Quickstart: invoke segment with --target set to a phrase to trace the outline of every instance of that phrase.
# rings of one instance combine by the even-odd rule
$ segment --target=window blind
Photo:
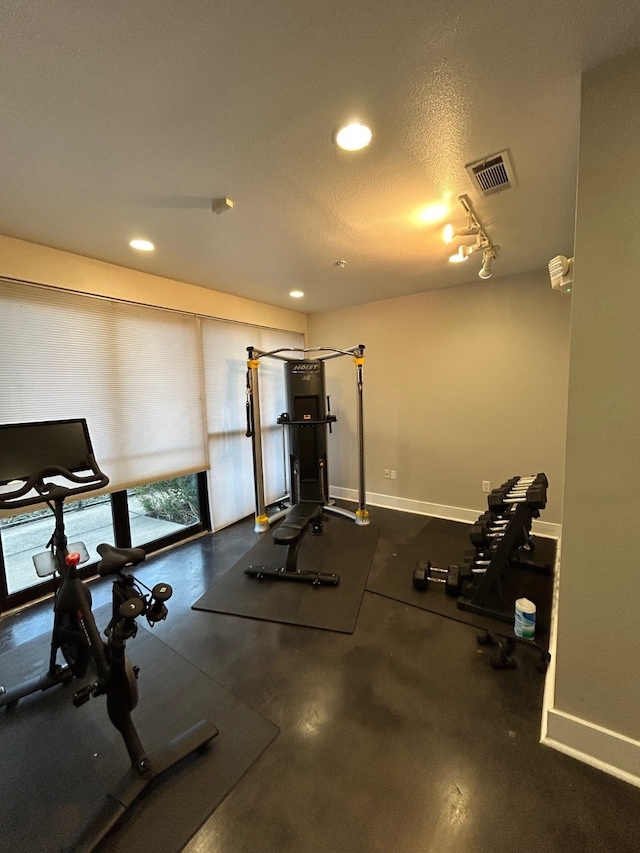
[[[252,514],[255,510],[252,453],[252,441],[246,435],[246,393],[247,347],[252,346],[264,351],[285,347],[302,348],[305,340],[301,334],[254,327],[230,322],[201,319],[206,397],[206,417],[209,442],[211,511],[214,530]],[[265,498],[267,503],[277,500],[286,493],[282,427],[276,424],[276,418],[286,409],[284,366],[280,360],[261,358],[259,371]]]
[[[201,371],[196,318],[192,316],[0,279],[0,423],[86,417],[97,462],[110,479],[109,492],[205,469],[207,462],[201,395]]]

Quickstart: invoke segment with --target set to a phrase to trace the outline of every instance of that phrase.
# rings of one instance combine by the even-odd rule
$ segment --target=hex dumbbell
[[[530,489],[536,487],[541,487],[545,489],[548,487],[548,481],[545,473],[539,473],[534,476],[513,478],[507,481],[497,488],[493,490],[491,494],[502,494],[508,497],[519,497],[525,494]]]
[[[513,487],[527,487],[535,484],[544,486],[545,488],[548,487],[548,479],[544,473],[537,473],[539,474],[523,477],[517,477]]]
[[[487,511],[479,516],[474,525],[481,525],[493,530],[506,529],[510,523],[510,518]]]
[[[471,543],[478,549],[483,549],[490,548],[494,542],[504,537],[506,527],[493,528],[486,525],[476,523],[471,527],[469,535]]]
[[[478,574],[484,574],[491,563],[491,559],[483,552],[478,552],[472,549],[468,549],[465,553],[464,561],[460,565],[460,571],[465,577],[470,578]]]
[[[514,504],[525,503],[532,509],[543,509],[546,505],[546,488],[542,485],[533,484],[524,492],[506,493],[499,491],[489,494],[488,499],[488,503],[490,510],[502,510]]]
[[[461,593],[464,580],[470,576],[471,572],[465,573],[461,572],[459,566],[452,565],[447,568],[440,568],[432,566],[431,562],[420,560],[417,565],[413,573],[413,585],[415,589],[422,591],[428,591],[429,582],[443,584],[445,585],[445,591],[448,595],[458,597]]]
[[[509,495],[516,495],[526,493],[530,488],[537,487],[541,487],[545,489],[548,487],[548,481],[545,474],[536,474],[538,475],[518,479],[513,485],[509,491]]]

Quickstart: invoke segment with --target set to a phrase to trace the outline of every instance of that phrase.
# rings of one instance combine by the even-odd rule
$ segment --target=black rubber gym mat
[[[175,853],[182,848],[278,734],[278,728],[241,702],[142,627],[126,649],[133,664],[140,667],[139,687],[140,701],[132,716],[146,750],[151,753],[204,717],[214,723],[220,732],[208,745],[153,781],[122,820],[96,849],[102,853],[112,853],[143,849],[161,853]],[[56,851],[71,840],[92,815],[131,765],[120,736],[108,720],[105,697],[96,697],[76,710],[72,703],[72,694],[81,684],[75,681],[22,699],[13,710],[0,709],[0,753],[2,757],[3,795],[0,799],[0,824],[2,828],[2,848],[17,853]],[[48,657],[48,637],[44,635],[0,656],[0,683],[10,686],[40,673]],[[109,613],[102,607],[97,613],[98,626],[105,625]]]
[[[418,591],[413,586],[413,572],[419,561],[430,560],[433,566],[444,568],[462,562],[466,550],[472,547],[469,538],[470,525],[445,519],[431,518],[416,536],[383,565],[372,568],[365,590],[483,629],[509,632],[514,625],[496,619],[462,610],[457,606],[456,599],[445,594],[444,584],[429,583],[427,591]],[[553,576],[525,569],[513,569],[504,586],[505,602],[524,596],[536,604],[536,641],[546,647],[549,632],[553,591]],[[555,540],[534,537],[535,550],[528,559],[553,566],[555,561]]]
[[[275,568],[284,564],[287,547],[274,544],[271,532],[265,532],[254,546],[193,605],[193,609],[210,611],[347,633],[353,633],[378,536],[378,526],[374,523],[360,528],[352,520],[323,513],[324,532],[321,536],[305,535],[298,553],[298,566],[300,570],[328,572],[340,574],[339,585],[314,587],[310,584],[267,579],[259,580],[246,576],[243,571],[250,566],[266,566]]]

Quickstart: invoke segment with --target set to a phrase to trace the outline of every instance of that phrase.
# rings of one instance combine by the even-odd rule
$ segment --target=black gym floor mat
[[[250,566],[266,566],[275,568],[284,564],[287,547],[273,543],[271,532],[262,533],[259,541],[192,606],[197,609],[352,634],[355,627],[378,535],[378,527],[375,523],[362,527],[345,518],[324,513],[323,518],[324,532],[321,536],[305,535],[298,553],[298,566],[300,570],[336,573],[340,575],[339,585],[314,587],[309,584],[267,579],[259,580],[246,576],[243,571]]]
[[[161,853],[177,853],[187,842],[278,734],[278,728],[241,702],[142,627],[126,649],[133,664],[140,666],[139,703],[132,716],[146,750],[151,753],[204,717],[214,723],[220,732],[208,745],[153,781],[131,808],[129,813],[96,848],[101,853],[112,853],[143,849]],[[0,825],[2,829],[2,848],[17,853],[57,851],[81,829],[131,765],[120,735],[108,720],[105,697],[93,698],[79,709],[72,705],[72,694],[81,684],[76,681],[22,699],[14,709],[0,709],[0,753],[2,757],[3,795],[0,801]],[[12,686],[41,673],[48,659],[48,637],[44,635],[0,656],[0,683]],[[107,623],[108,611],[102,607],[95,616],[99,626]]]
[[[383,565],[372,568],[365,590],[483,629],[509,632],[513,626],[496,619],[462,610],[457,606],[456,599],[445,594],[444,584],[429,583],[427,591],[419,591],[413,588],[413,572],[419,561],[430,560],[433,566],[444,568],[462,562],[466,550],[472,546],[469,539],[470,524],[431,517],[417,535]],[[505,602],[521,597],[527,597],[536,604],[536,641],[546,647],[549,633],[553,592],[553,575],[541,573],[523,568],[513,568],[504,586]],[[553,567],[555,560],[555,540],[534,536],[535,550],[528,558]]]

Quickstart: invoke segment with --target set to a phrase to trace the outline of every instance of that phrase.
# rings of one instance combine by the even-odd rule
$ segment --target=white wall
[[[638,539],[640,512],[640,266],[636,229],[640,208],[640,171],[638,167],[638,142],[640,138],[640,53],[637,49],[589,73],[584,77],[579,172],[566,456],[566,477],[558,620],[558,639],[554,706],[549,713],[547,737],[555,745],[640,784],[640,650],[639,646],[640,570]]]
[[[476,515],[487,507],[481,488],[482,479],[496,486],[513,475],[545,472],[549,478],[549,503],[540,520],[560,524],[563,491],[570,308],[571,297],[553,291],[546,271],[406,297],[309,316],[309,345],[352,346],[362,342],[366,347],[364,378],[367,491],[386,498],[376,501],[409,509],[437,511],[431,504],[443,506],[445,514],[466,518],[459,508]],[[339,418],[329,455],[330,479],[335,486],[357,488],[352,367],[337,362],[328,362],[327,389]],[[396,469],[397,480],[384,479],[384,468]]]

